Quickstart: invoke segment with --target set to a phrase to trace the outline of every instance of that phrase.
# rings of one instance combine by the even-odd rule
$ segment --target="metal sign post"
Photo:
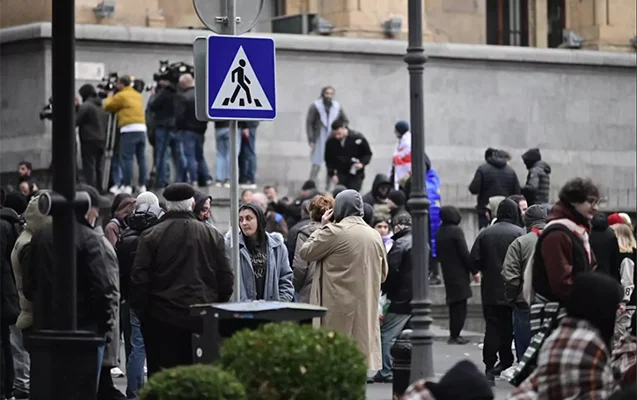
[[[222,36],[197,37],[193,45],[195,64],[195,97],[197,118],[202,121],[215,120],[229,120],[231,169],[230,206],[231,219],[231,264],[235,274],[233,301],[240,301],[241,278],[238,217],[239,209],[239,174],[238,155],[239,143],[238,120],[259,120],[274,119],[276,115],[275,69],[274,46],[272,39],[264,38],[238,38],[237,35],[249,31],[256,23],[264,1],[257,2],[253,0],[243,2],[244,9],[259,7],[255,20],[238,28],[237,23],[243,22],[237,15],[237,0],[212,1],[208,0],[192,0],[198,15],[207,27]]]

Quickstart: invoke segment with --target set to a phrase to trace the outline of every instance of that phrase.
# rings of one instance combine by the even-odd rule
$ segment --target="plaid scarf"
[[[510,400],[552,399],[607,399],[617,388],[610,362],[610,354],[598,331],[588,321],[568,317],[563,319],[559,326],[546,340],[537,360],[539,364],[532,374],[513,391]]]
[[[521,360],[515,367],[513,376],[509,381],[512,385],[517,386],[528,377],[535,368],[539,351],[548,336],[553,332],[560,322],[566,315],[565,309],[557,302],[550,302],[542,296],[536,293],[534,296],[534,301],[530,308],[530,324],[532,339]]]
[[[611,364],[613,371],[616,380],[622,382],[622,386],[635,383],[634,370],[637,363],[637,338],[631,335],[627,335],[622,337],[612,354]]]

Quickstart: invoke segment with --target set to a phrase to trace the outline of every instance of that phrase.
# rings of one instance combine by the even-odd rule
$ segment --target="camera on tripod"
[[[100,91],[98,93],[99,97],[103,99],[107,97],[108,92],[118,92],[117,85],[119,78],[118,72],[108,73],[108,76],[102,79],[102,83],[98,84],[97,87]],[[145,82],[141,79],[137,79],[133,76],[129,76],[131,81],[130,86],[140,93],[144,91],[145,86]]]
[[[161,60],[160,63],[159,71],[153,75],[153,80],[157,82],[162,81],[168,81],[173,84],[177,83],[182,75],[187,74],[194,76],[194,66],[193,66],[181,61],[170,64],[168,60]]]

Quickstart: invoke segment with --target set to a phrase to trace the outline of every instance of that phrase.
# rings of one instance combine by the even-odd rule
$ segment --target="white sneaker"
[[[143,185],[138,188],[138,192],[139,194],[143,193],[147,191],[147,189],[145,185]]]
[[[124,193],[131,195],[133,191],[132,187],[130,186],[124,186],[121,191]]]
[[[120,187],[116,186],[118,185],[113,185],[109,190],[109,192],[115,195],[119,194],[120,192]]]
[[[117,367],[110,369],[111,376],[114,378],[120,378],[125,376],[124,372],[119,368]]]
[[[216,183],[215,181],[215,186],[218,187],[222,187],[223,185],[223,183],[219,181],[217,181]]]
[[[223,185],[224,188],[230,188],[231,186],[229,182],[225,182]]]

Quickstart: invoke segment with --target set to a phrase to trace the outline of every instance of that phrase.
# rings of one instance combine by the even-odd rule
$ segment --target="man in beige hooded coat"
[[[363,221],[363,202],[360,193],[353,190],[345,190],[336,196],[334,210],[325,212],[322,220],[323,226],[312,234],[301,247],[299,254],[307,262],[317,262],[312,287],[310,303],[327,307],[327,314],[322,318],[321,325],[329,329],[333,329],[355,340],[366,358],[368,370],[381,370],[382,364],[378,305],[381,283],[385,280],[388,269],[385,248],[380,234]],[[333,216],[334,222],[330,222]]]

